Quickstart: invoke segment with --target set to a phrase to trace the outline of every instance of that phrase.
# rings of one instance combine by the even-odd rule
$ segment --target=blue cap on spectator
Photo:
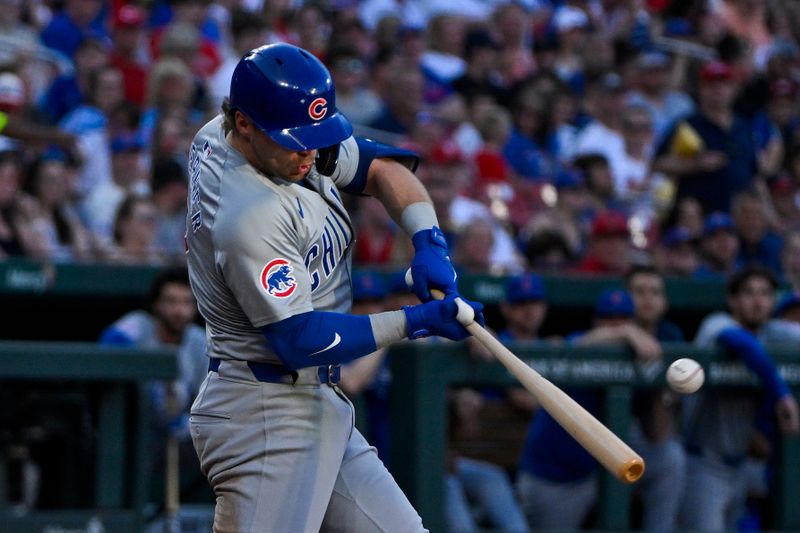
[[[119,134],[112,139],[110,145],[112,153],[128,152],[133,151],[140,151],[145,147],[145,143],[139,135],[133,134]]]
[[[596,302],[595,307],[595,316],[599,318],[609,318],[634,317],[634,303],[629,293],[624,290],[618,289],[606,289],[600,296]]]
[[[676,227],[665,233],[661,240],[663,245],[670,248],[693,241],[692,236],[688,229],[681,227]]]
[[[731,217],[723,212],[718,212],[711,213],[706,219],[704,225],[703,235],[706,236],[713,234],[721,230],[734,231],[734,226]]]
[[[796,292],[792,292],[785,295],[781,298],[777,304],[774,312],[774,316],[779,317],[783,316],[785,313],[794,308],[800,306],[800,293]]]
[[[584,185],[584,181],[582,175],[577,171],[573,170],[561,169],[556,175],[553,181],[553,185],[558,189],[578,188]]]
[[[383,299],[387,293],[386,286],[381,276],[377,274],[368,272],[361,272],[355,274],[352,281],[353,291],[353,300],[355,301]]]
[[[641,69],[645,70],[654,69],[660,69],[667,68],[670,64],[670,58],[662,52],[654,51],[646,52],[639,55],[636,60],[636,66]]]
[[[542,279],[538,274],[532,273],[527,273],[511,277],[507,282],[505,291],[507,302],[513,304],[522,303],[530,301],[538,301],[545,300],[547,295],[545,287]]]

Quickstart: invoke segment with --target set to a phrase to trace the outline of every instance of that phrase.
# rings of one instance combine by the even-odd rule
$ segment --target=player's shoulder
[[[112,324],[111,328],[124,335],[138,345],[145,343],[147,339],[153,337],[154,329],[153,319],[146,311],[138,310],[126,314]]]
[[[728,312],[719,311],[707,316],[701,323],[694,341],[695,345],[702,347],[711,346],[716,342],[718,336],[724,331],[731,328],[741,327]]]

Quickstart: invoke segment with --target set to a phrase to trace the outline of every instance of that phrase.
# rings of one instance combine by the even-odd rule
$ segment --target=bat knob
[[[639,480],[645,471],[645,463],[641,458],[637,457],[627,461],[621,466],[620,473],[620,479],[625,482],[630,484]]]
[[[456,298],[455,302],[458,308],[456,318],[459,323],[465,327],[474,322],[475,312],[474,314],[474,309],[460,298]]]

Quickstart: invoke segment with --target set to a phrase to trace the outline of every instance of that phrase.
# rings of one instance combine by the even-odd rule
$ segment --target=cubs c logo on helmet
[[[308,109],[308,113],[311,118],[316,121],[320,120],[326,116],[328,110],[327,105],[327,99],[320,97],[312,101]]]
[[[289,262],[283,258],[276,258],[266,264],[261,272],[260,281],[262,286],[270,296],[281,299],[287,298],[293,294],[297,286],[295,278],[290,275],[293,269]]]

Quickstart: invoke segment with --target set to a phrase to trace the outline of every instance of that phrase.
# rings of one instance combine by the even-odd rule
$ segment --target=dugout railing
[[[0,390],[5,399],[0,427],[0,532],[12,533],[84,531],[91,533],[140,533],[145,525],[145,511],[149,498],[148,466],[153,448],[149,411],[144,383],[151,380],[168,380],[177,377],[177,358],[174,352],[166,350],[147,351],[124,348],[108,348],[86,343],[0,341]],[[93,419],[90,425],[91,463],[85,470],[79,466],[81,459],[64,450],[70,435],[53,438],[46,445],[46,454],[59,461],[74,462],[65,464],[66,476],[89,475],[88,499],[73,507],[48,510],[28,509],[9,494],[9,467],[13,461],[9,451],[33,440],[46,438],[47,423],[57,422],[59,413],[65,413],[70,404],[75,404]],[[64,479],[63,493],[76,490],[75,479]],[[42,415],[42,411],[51,411],[51,416],[36,423],[34,419]],[[63,499],[77,501],[75,494],[59,494]]]
[[[393,474],[422,516],[425,524],[432,531],[444,531],[443,476],[447,446],[448,418],[446,405],[448,388],[464,386],[483,387],[503,387],[517,383],[501,364],[470,359],[460,344],[439,342],[421,343],[404,343],[393,349],[391,355],[392,380],[390,426],[391,430],[390,463]],[[664,372],[668,363],[680,357],[692,357],[701,362],[706,370],[706,387],[736,387],[751,388],[757,386],[756,378],[740,364],[733,361],[724,353],[713,350],[700,350],[688,344],[665,344],[664,364],[658,370],[638,368],[632,361],[631,353],[621,348],[572,348],[542,344],[512,344],[510,349],[543,375],[560,386],[600,388],[604,401],[602,419],[611,430],[625,439],[632,419],[632,400],[634,389],[665,386]],[[770,503],[770,516],[774,529],[800,531],[800,438],[783,438],[778,450],[776,477]],[[594,527],[603,530],[627,530],[631,528],[632,486],[622,484],[604,471],[600,478],[600,495]],[[780,371],[796,394],[800,393],[800,354],[795,346],[770,350],[779,362]]]

